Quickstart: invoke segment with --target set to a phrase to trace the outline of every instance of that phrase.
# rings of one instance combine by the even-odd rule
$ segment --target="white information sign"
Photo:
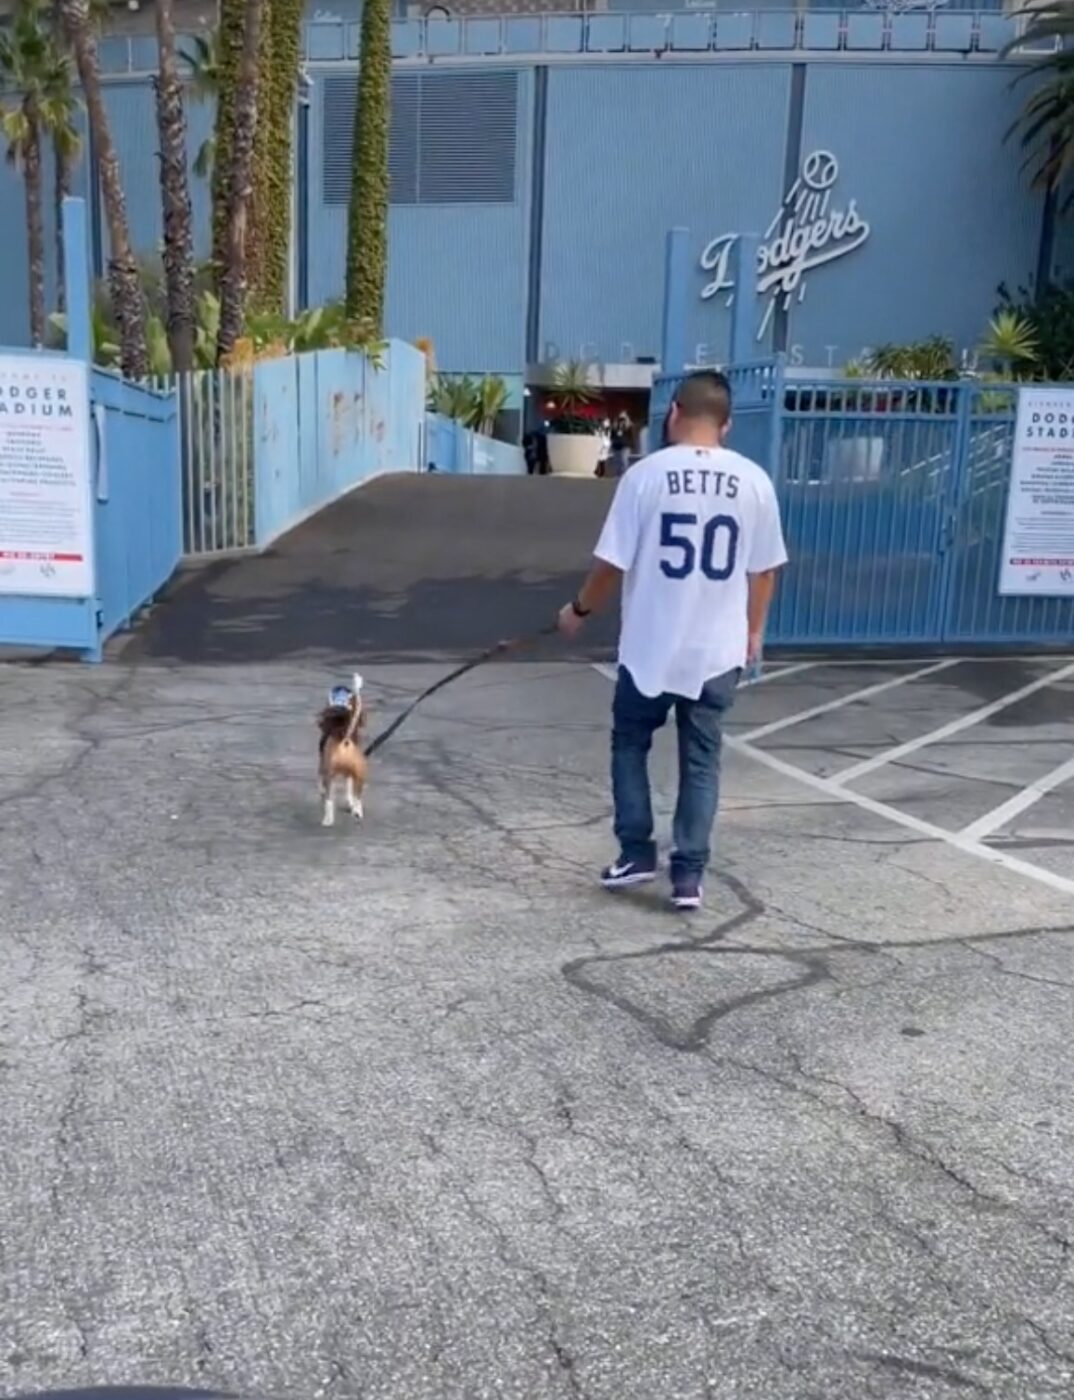
[[[1074,596],[1074,389],[1026,388],[1020,389],[999,583],[1000,595]]]
[[[93,539],[88,421],[88,386],[86,366],[80,361],[38,354],[0,355],[0,594],[88,597],[94,594]]]

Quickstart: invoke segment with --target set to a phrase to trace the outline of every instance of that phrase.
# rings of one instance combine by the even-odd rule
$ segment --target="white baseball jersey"
[[[620,482],[594,554],[624,573],[619,659],[642,694],[652,697],[666,693],[697,699],[708,679],[745,665],[748,640],[747,605],[749,575],[775,568],[787,561],[777,499],[770,477],[756,463],[728,449],[678,445],[656,452],[634,466]]]

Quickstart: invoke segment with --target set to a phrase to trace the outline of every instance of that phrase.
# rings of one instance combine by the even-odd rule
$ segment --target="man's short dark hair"
[[[675,401],[682,417],[696,421],[709,421],[721,429],[731,417],[731,390],[729,382],[725,375],[716,371],[702,371],[690,375],[682,381],[675,395]]]

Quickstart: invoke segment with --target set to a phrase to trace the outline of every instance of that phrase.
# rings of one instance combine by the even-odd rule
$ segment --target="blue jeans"
[[[640,693],[628,671],[620,666],[613,704],[612,773],[616,833],[624,860],[655,864],[656,850],[648,771],[648,757],[654,732],[665,724],[670,709],[675,708],[679,755],[679,789],[673,824],[672,874],[701,875],[710,857],[710,839],[718,804],[723,717],[733,703],[740,673],[738,668],[708,680],[697,701],[666,693],[652,699]]]

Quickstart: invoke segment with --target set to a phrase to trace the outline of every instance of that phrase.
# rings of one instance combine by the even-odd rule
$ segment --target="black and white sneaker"
[[[703,895],[703,889],[699,875],[692,874],[677,873],[673,876],[672,885],[672,904],[677,910],[688,911],[699,909],[702,903]]]
[[[601,882],[604,887],[611,890],[620,889],[651,882],[657,877],[656,861],[649,863],[642,861],[631,861],[621,858],[603,870],[601,874]]]

